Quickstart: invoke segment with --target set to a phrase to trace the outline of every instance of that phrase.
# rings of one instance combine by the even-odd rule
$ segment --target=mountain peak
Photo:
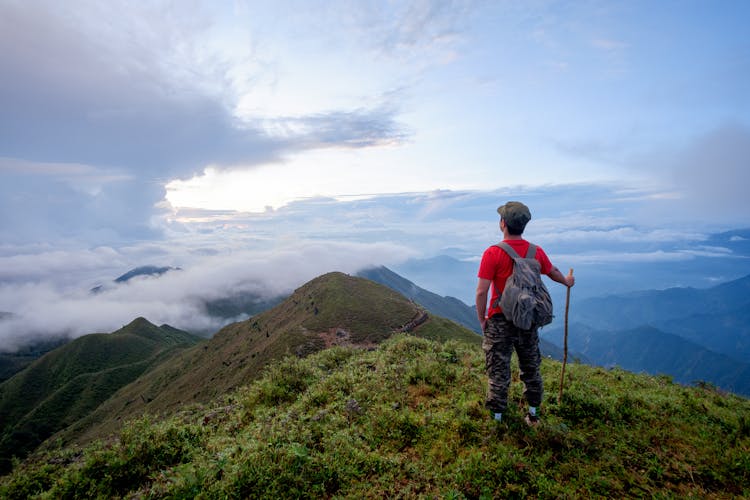
[[[351,332],[353,342],[378,342],[412,320],[420,313],[419,308],[407,298],[385,286],[366,279],[337,272],[331,272],[314,279],[296,290],[289,299],[273,310],[285,317],[283,320],[298,324],[310,332],[323,333],[335,328],[345,328]]]
[[[123,283],[129,281],[129,280],[138,276],[159,276],[169,271],[180,270],[178,267],[145,265],[132,269],[114,280],[117,283]]]
[[[136,329],[158,327],[154,324],[149,321],[144,317],[138,317],[132,321],[123,328],[128,329]]]

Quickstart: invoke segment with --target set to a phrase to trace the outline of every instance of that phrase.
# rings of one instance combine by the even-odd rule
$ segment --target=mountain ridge
[[[587,299],[576,302],[576,314],[579,320],[594,327],[605,329],[624,329],[682,317],[687,314],[714,313],[721,313],[742,307],[747,304],[750,296],[750,274],[741,278],[722,283],[712,287],[703,289],[688,287],[674,287],[662,290],[646,290]]]
[[[199,341],[196,337],[166,325],[160,328],[141,317],[110,334],[93,334],[82,336],[47,353],[16,374],[0,384],[0,470],[8,470],[10,455],[22,456],[51,435],[87,414],[119,389],[176,352]]]
[[[45,450],[56,443],[85,443],[117,432],[123,421],[145,413],[167,417],[182,408],[201,405],[234,391],[260,376],[269,364],[288,356],[304,357],[328,348],[376,349],[378,345],[399,332],[410,331],[415,335],[438,340],[459,339],[478,346],[481,339],[477,334],[437,316],[414,298],[436,300],[432,307],[441,308],[445,298],[422,289],[384,267],[377,274],[388,279],[413,297],[406,297],[392,288],[364,278],[335,272],[323,275],[301,286],[277,306],[247,320],[230,324],[223,328],[211,339],[173,353],[164,364],[155,359],[136,380],[122,385],[97,407],[70,405],[86,415],[74,421],[58,418],[67,426],[44,444]],[[137,363],[126,363],[114,369],[103,369],[98,379],[71,369],[67,371],[69,385],[54,395],[53,400],[70,399],[73,394],[87,391],[97,392],[99,386],[109,386],[111,381],[122,380],[145,367]],[[159,327],[140,317],[128,324],[133,331],[123,332],[119,336],[149,342],[157,337],[179,343],[180,331],[166,325]],[[654,336],[654,330],[637,330],[625,333],[622,338]],[[692,367],[695,378],[688,380],[672,375],[677,381],[688,383],[707,379]],[[615,351],[634,354],[633,348],[612,342]],[[702,354],[704,365],[717,364],[713,353]],[[735,377],[750,379],[743,367],[737,367]],[[450,303],[470,310],[473,322],[473,309],[454,298]],[[49,415],[55,413],[42,405],[36,413]],[[101,357],[92,366],[107,366],[107,357]],[[601,343],[613,332],[599,333]],[[575,351],[577,339],[574,334],[570,344]],[[625,365],[610,359],[603,364]],[[30,421],[36,421],[36,415],[30,411]],[[92,334],[92,343],[100,338]],[[721,385],[741,391],[726,383]]]

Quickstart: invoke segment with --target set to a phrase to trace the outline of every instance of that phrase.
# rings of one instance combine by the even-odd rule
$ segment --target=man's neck
[[[523,239],[522,235],[510,235],[506,229],[504,232],[503,230],[503,239],[506,240],[519,240]]]

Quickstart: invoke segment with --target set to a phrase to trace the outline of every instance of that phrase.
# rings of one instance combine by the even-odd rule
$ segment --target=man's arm
[[[476,306],[477,316],[480,323],[481,329],[484,333],[485,326],[487,321],[486,317],[486,312],[488,293],[489,287],[491,283],[491,280],[479,278],[476,292]]]
[[[565,276],[561,273],[557,267],[553,267],[552,271],[549,272],[547,276],[554,281],[562,284],[568,287],[572,287],[575,283],[575,279],[573,275]]]

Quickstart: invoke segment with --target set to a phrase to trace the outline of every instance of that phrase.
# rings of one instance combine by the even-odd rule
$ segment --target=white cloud
[[[10,283],[22,281],[45,281],[62,286],[76,283],[80,286],[85,286],[89,280],[95,280],[104,272],[113,273],[127,265],[126,260],[119,252],[110,247],[98,247],[93,249],[75,250],[56,249],[50,248],[31,252],[17,253],[10,249],[6,250],[7,255],[0,255],[0,283]]]
[[[19,265],[18,272],[31,271],[24,283],[0,281],[0,311],[13,313],[12,318],[0,320],[0,349],[10,349],[32,339],[57,334],[66,334],[74,337],[88,333],[113,331],[140,315],[157,324],[166,323],[179,328],[198,330],[216,330],[222,325],[221,321],[208,316],[202,306],[204,300],[233,296],[241,291],[250,291],[267,298],[288,293],[316,276],[332,271],[353,273],[365,267],[402,261],[414,253],[399,245],[384,243],[367,244],[289,240],[283,247],[272,250],[244,250],[238,246],[211,256],[194,256],[182,270],[169,272],[158,278],[141,278],[116,286],[108,286],[101,293],[91,294],[89,281],[74,285],[70,276],[56,280],[48,280],[56,274],[71,271],[76,276],[91,274],[94,268],[100,273],[113,271],[113,263],[104,261],[108,257],[121,263],[126,257],[110,249],[98,249],[92,252],[52,252],[38,255],[9,258],[2,263]],[[182,257],[189,255],[189,249],[183,249]]]
[[[264,56],[255,45],[233,45],[232,29],[220,7],[197,2],[190,10],[164,2],[144,4],[120,3],[103,6],[75,2],[62,6],[55,2],[8,2],[0,4],[0,45],[16,49],[0,52],[0,70],[13,77],[0,79],[0,173],[3,177],[0,228],[17,242],[76,237],[92,242],[158,237],[151,219],[160,215],[159,203],[165,198],[164,186],[170,179],[190,177],[210,165],[251,169],[279,161],[289,154],[323,148],[362,148],[402,141],[407,133],[397,119],[398,108],[388,98],[363,104],[354,100],[331,107],[285,115],[236,117],[235,112],[241,89],[252,85],[266,68],[251,62]],[[284,129],[284,134],[268,133],[269,122]],[[279,42],[271,36],[267,43]],[[255,34],[262,40],[264,31]]]
[[[560,261],[578,265],[583,264],[596,264],[629,263],[638,264],[647,263],[670,262],[691,260],[697,257],[701,257],[724,258],[728,257],[728,252],[723,249],[704,249],[686,250],[669,251],[659,250],[647,252],[618,252],[614,251],[598,252],[583,252],[575,254],[556,254],[555,258]]]

